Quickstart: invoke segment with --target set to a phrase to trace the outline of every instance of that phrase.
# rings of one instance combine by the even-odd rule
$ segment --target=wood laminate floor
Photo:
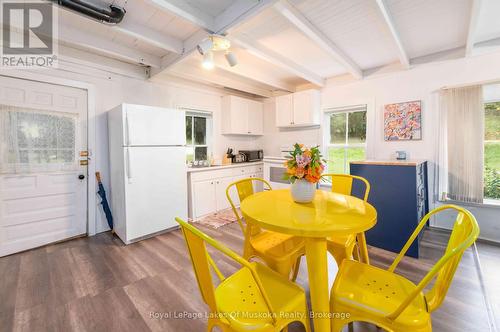
[[[22,253],[0,258],[0,331],[135,331],[167,331],[184,332],[206,331],[206,322],[204,318],[183,318],[179,316],[206,312],[206,307],[201,299],[181,233],[178,230],[127,246],[107,232],[93,237],[77,239],[36,249]],[[433,331],[488,331],[487,315],[472,254],[469,249],[464,256],[444,304],[433,315]],[[408,258],[402,262],[398,271],[413,281],[418,281],[439,257],[447,241],[447,233],[426,230],[422,243],[422,258],[418,260]],[[494,304],[496,312],[500,314],[500,247],[479,243],[479,248],[489,293]],[[207,233],[241,253],[242,237],[239,227],[236,223],[215,230],[202,227]],[[374,265],[385,267],[391,263],[394,254],[375,248],[370,248],[370,257]],[[234,263],[220,256],[215,256],[217,262],[223,271],[229,273],[237,267]],[[307,290],[307,273],[304,258],[298,280]],[[368,324],[355,324],[355,331],[376,331],[375,327]],[[332,282],[337,268],[335,262],[329,259],[330,278]],[[304,331],[301,326],[291,326],[290,332]]]

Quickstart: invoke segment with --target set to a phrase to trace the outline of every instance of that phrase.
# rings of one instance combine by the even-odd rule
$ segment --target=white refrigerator
[[[125,244],[137,241],[177,226],[174,217],[187,218],[187,185],[185,139],[185,112],[178,109],[170,109],[130,104],[122,104],[108,112],[109,149],[111,178],[111,206],[113,215],[115,232]]]

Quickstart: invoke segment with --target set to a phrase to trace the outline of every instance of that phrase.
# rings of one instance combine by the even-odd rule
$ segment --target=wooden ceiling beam
[[[479,19],[479,15],[482,2],[482,0],[473,0],[472,2],[470,15],[469,22],[467,38],[466,43],[466,47],[465,52],[466,56],[470,56],[473,50],[475,42],[475,35]]]
[[[389,29],[397,48],[398,52],[398,56],[401,63],[405,68],[409,68],[410,64],[410,60],[404,48],[399,34],[397,30],[394,22],[385,0],[375,0],[386,24]]]
[[[240,34],[237,38],[233,38],[231,39],[234,43],[248,51],[250,53],[272,64],[280,67],[295,75],[304,79],[320,87],[325,86],[325,79],[316,74],[311,72],[300,65],[290,60],[258,43],[252,41]]]

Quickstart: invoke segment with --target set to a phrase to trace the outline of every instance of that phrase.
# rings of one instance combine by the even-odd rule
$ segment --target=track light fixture
[[[204,56],[202,64],[203,68],[208,69],[212,69],[214,66],[213,56],[213,52],[224,51],[226,60],[231,67],[235,66],[238,62],[235,54],[229,51],[231,44],[229,40],[223,36],[219,35],[210,35],[207,39],[203,40],[197,47],[199,53]]]
[[[202,55],[203,55],[207,52],[212,50],[213,43],[211,39],[212,38],[208,38],[203,41],[197,46],[198,52]]]
[[[232,67],[238,64],[237,58],[236,58],[235,54],[229,51],[228,50],[225,54],[225,57],[229,65]]]

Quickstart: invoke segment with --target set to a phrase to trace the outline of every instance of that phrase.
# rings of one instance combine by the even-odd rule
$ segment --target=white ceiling
[[[155,7],[149,1],[135,0],[128,0],[124,6],[127,12],[125,19],[129,19],[135,23],[144,25],[154,30],[182,40],[186,39],[195,32],[198,28],[188,21],[173,14]],[[223,2],[232,2],[230,1],[220,1]],[[211,2],[209,1],[202,1],[205,2]],[[210,1],[213,2],[218,2],[216,1]]]
[[[312,22],[320,30],[334,43],[352,58],[362,69],[366,69],[397,61],[398,57],[395,45],[390,34],[389,30],[384,22],[375,2],[371,0],[351,0],[347,1],[341,0],[295,0],[290,2],[305,15],[308,20]]]
[[[189,79],[204,76],[200,81],[216,83],[241,80],[243,87],[253,86],[258,91],[293,91],[300,85],[310,83],[321,86],[327,78],[346,74],[361,79],[383,67],[392,67],[401,60],[400,69],[431,59],[442,59],[437,54],[458,54],[470,56],[480,52],[466,52],[466,45],[476,45],[476,50],[497,50],[500,45],[500,21],[497,17],[500,10],[500,0],[482,0],[476,12],[471,0],[241,0],[116,0],[115,3],[123,4],[127,12],[123,22],[116,26],[102,24],[66,10],[60,10],[60,27],[69,27],[84,32],[89,38],[73,38],[71,32],[61,37],[64,44],[112,57],[126,62],[151,66],[152,76],[165,77],[170,72],[180,77],[183,71],[191,73]],[[238,66],[228,67],[222,54],[216,56],[217,69],[213,73],[199,74],[201,57],[194,49],[211,31],[223,32],[233,43],[233,49],[239,60]]]
[[[325,77],[334,76],[345,72],[345,69],[334,61],[316,44],[299,31],[287,20],[272,8],[269,8],[257,16],[241,25],[233,34],[237,37],[241,35],[261,45],[287,57],[292,61],[312,71],[318,75]]]
[[[202,11],[203,11],[214,17],[220,14],[227,8],[235,2],[236,1],[228,0],[187,0],[186,2]]]
[[[414,58],[455,48],[464,46],[466,42],[470,15],[471,4],[471,0],[420,0],[416,1],[400,0],[388,0],[389,7],[391,11],[394,21],[403,41],[405,49],[410,58]]]
[[[477,43],[495,39],[500,38],[500,21],[499,17],[500,13],[500,0],[482,0],[482,4],[479,16],[479,20],[476,33],[476,38],[475,40]]]

